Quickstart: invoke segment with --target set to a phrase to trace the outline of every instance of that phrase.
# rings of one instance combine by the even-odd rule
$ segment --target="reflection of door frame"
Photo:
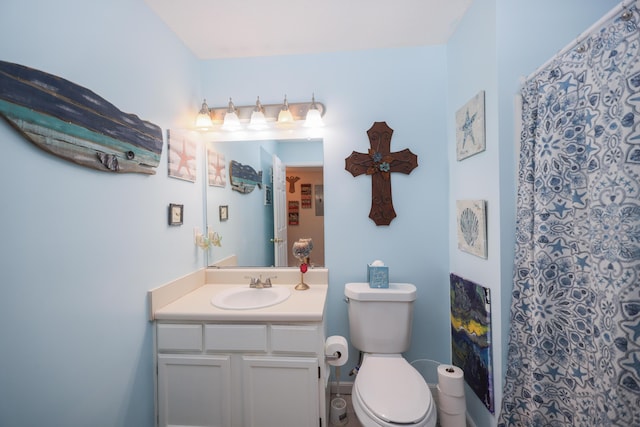
[[[273,241],[274,247],[274,263],[276,267],[286,267],[288,264],[287,222],[286,193],[286,167],[281,161],[275,153],[273,156],[273,191],[274,235]]]

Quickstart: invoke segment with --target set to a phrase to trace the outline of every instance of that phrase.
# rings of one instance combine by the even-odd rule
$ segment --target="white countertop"
[[[297,321],[322,321],[326,304],[328,285],[324,284],[311,284],[308,290],[299,291],[294,289],[295,285],[274,284],[273,286],[285,286],[290,288],[291,296],[283,302],[276,305],[257,309],[245,310],[232,310],[219,308],[211,304],[211,300],[215,293],[229,288],[249,285],[229,284],[205,284],[161,308],[155,311],[154,316],[156,320],[201,321],[273,321],[280,322]]]

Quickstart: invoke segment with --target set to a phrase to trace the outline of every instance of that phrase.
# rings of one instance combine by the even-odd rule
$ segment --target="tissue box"
[[[373,266],[369,264],[367,266],[367,279],[371,288],[389,288],[389,271],[387,266]]]

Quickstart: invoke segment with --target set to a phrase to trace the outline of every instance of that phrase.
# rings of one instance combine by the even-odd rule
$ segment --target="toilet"
[[[362,362],[353,385],[352,394],[352,401],[357,418],[364,427],[435,427],[437,419],[437,410],[430,390],[422,375],[400,354],[408,349],[410,344],[413,315],[413,303],[416,298],[416,288],[413,284],[397,283],[390,283],[388,288],[371,288],[368,283],[346,283],[344,292],[348,302],[348,313],[351,344],[363,353]]]

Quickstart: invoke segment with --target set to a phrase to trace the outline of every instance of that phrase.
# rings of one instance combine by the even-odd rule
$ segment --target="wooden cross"
[[[372,176],[372,202],[369,217],[378,225],[388,225],[396,216],[392,201],[391,178],[391,172],[397,172],[408,174],[418,166],[417,156],[408,149],[397,152],[390,152],[390,146],[393,130],[384,122],[374,122],[373,126],[367,131],[371,147],[366,154],[353,151],[351,155],[345,159],[345,169],[355,177],[365,173]]]

